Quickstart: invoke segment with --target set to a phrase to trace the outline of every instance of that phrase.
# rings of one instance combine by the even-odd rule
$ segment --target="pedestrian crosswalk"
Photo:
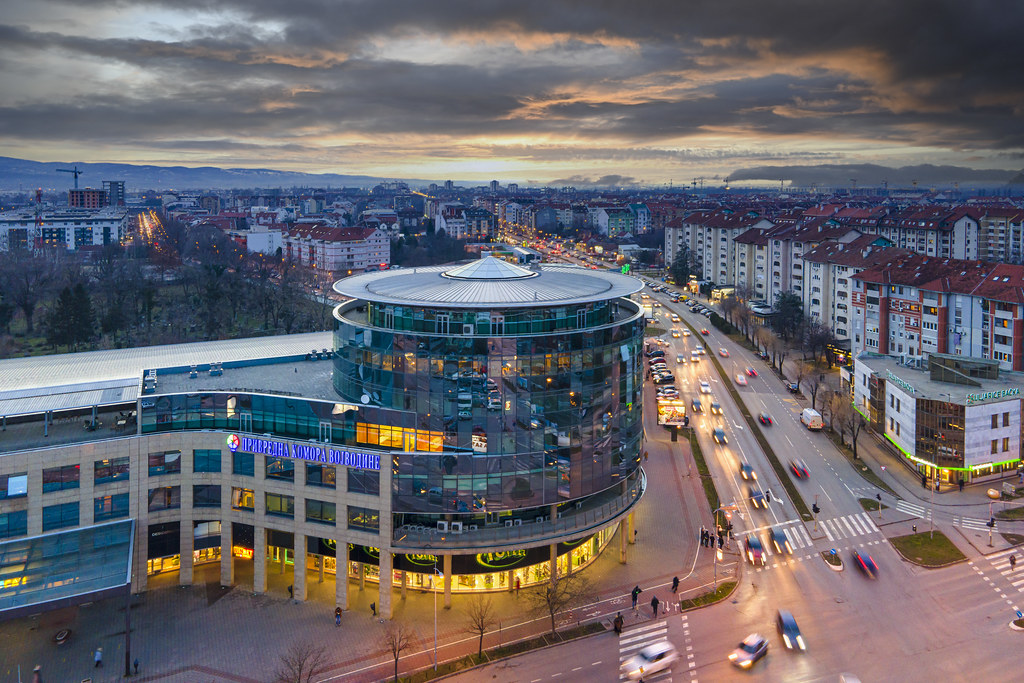
[[[646,646],[667,639],[668,624],[666,619],[658,619],[638,626],[629,628],[620,635],[619,642],[620,680],[630,680],[628,674],[621,665],[624,664]],[[643,681],[662,681],[666,683],[672,683],[671,668],[644,677]]]
[[[1024,565],[1024,556],[1019,548],[1014,547],[1009,549],[997,552],[987,556],[986,557],[993,568],[997,571],[1008,581],[1009,581],[1018,592],[1024,592]],[[1012,556],[1015,561],[1010,561]]]
[[[825,520],[818,520],[817,524],[830,543],[840,540],[875,533],[880,531],[868,512],[864,512]]]
[[[924,506],[909,502],[905,500],[896,500],[896,509],[914,517],[925,519],[931,519],[931,509],[927,508]]]

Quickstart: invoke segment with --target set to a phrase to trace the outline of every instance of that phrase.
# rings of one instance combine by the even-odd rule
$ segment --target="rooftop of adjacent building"
[[[984,359],[952,356],[945,354],[932,354],[935,359],[934,364],[928,356],[919,364],[912,360],[904,362],[900,357],[864,352],[857,357],[857,361],[864,364],[877,375],[890,382],[894,377],[907,386],[901,387],[916,399],[937,400],[960,405],[976,405],[986,403],[996,403],[1011,398],[1019,401],[1024,392],[1024,373],[998,369],[998,362]],[[956,362],[967,373],[974,365],[978,371],[987,376],[969,376],[975,384],[959,383],[937,379],[943,376],[953,377],[956,373],[944,368],[932,368],[943,361],[947,363]]]

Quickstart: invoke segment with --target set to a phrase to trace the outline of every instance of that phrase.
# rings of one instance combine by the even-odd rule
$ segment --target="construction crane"
[[[56,169],[57,172],[63,172],[73,174],[74,177],[75,189],[78,189],[78,176],[84,174],[84,172],[79,170],[76,165],[73,169]]]

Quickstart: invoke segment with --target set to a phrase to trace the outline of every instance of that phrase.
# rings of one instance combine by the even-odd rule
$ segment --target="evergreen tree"
[[[670,273],[676,285],[679,286],[686,285],[689,279],[691,273],[690,268],[690,253],[688,247],[682,244],[670,268]]]

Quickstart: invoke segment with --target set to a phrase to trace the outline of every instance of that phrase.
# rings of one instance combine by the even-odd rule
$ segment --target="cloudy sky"
[[[873,163],[891,166],[922,163],[1013,169],[1024,167],[1024,73],[1018,51],[1024,31],[1024,3],[992,0],[794,0],[786,2],[714,0],[463,0],[119,0],[0,0],[0,154],[36,160],[232,166],[438,179],[575,182],[616,174],[643,183],[689,184],[694,176],[721,177],[750,166]]]

